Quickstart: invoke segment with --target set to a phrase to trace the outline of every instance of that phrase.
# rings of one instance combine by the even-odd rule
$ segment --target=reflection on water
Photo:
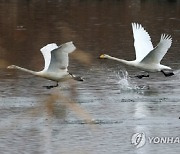
[[[178,153],[180,149],[178,145],[153,145],[147,144],[140,149],[135,149],[130,143],[130,139],[133,133],[140,132],[144,132],[150,136],[179,136],[179,94],[180,90],[179,78],[180,74],[179,67],[179,51],[180,45],[178,39],[180,38],[179,23],[179,9],[180,1],[176,0],[89,0],[53,0],[45,1],[28,0],[20,1],[14,0],[13,2],[5,1],[0,2],[0,86],[0,150],[2,154],[9,153],[22,153],[22,151],[29,153],[99,153],[162,153]],[[114,61],[97,59],[101,53],[106,53],[121,58],[129,60],[133,60],[135,56],[134,54],[133,39],[131,27],[131,22],[137,22],[142,24],[149,33],[155,46],[158,42],[162,33],[172,34],[173,42],[172,46],[163,60],[162,63],[172,67],[175,71],[176,75],[166,79],[161,73],[154,73],[150,74],[150,78],[145,78],[141,80],[134,77],[139,71],[130,67],[126,67]],[[42,70],[44,63],[43,58],[39,49],[48,43],[54,42],[60,44],[72,40],[78,49],[70,55],[70,63],[69,70],[74,74],[84,76],[85,82],[69,82],[61,83],[60,87],[50,90],[43,89],[43,85],[50,85],[51,81],[35,77],[29,74],[17,71],[10,71],[5,68],[10,64],[13,64],[34,70]]]

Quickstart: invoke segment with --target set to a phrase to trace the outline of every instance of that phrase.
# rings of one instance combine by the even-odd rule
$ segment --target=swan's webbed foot
[[[134,76],[138,78],[141,79],[144,77],[149,77],[149,74],[142,74]]]
[[[75,80],[78,81],[84,81],[84,79],[83,78],[79,76],[76,76],[72,78]]]
[[[48,89],[55,88],[53,87],[58,87],[59,86],[58,81],[56,85],[46,86],[42,86]]]
[[[69,74],[74,80],[79,81],[84,81],[84,79],[82,77],[73,75],[74,74],[70,73]]]
[[[166,77],[173,76],[174,75],[173,71],[169,71],[161,70],[161,71],[165,76]]]

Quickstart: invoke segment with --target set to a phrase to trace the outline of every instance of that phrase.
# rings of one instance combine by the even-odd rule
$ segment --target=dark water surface
[[[172,154],[179,154],[180,148],[180,143],[170,144],[156,144],[148,142],[148,137],[180,137],[180,81],[180,71],[179,66],[180,54],[179,50],[180,46],[179,40],[180,36],[180,0],[85,0],[51,0],[47,1],[27,0],[22,1],[14,0],[13,2],[5,1],[0,1],[0,120],[0,154],[7,154],[11,153],[16,154],[22,153],[45,154],[81,154],[117,154],[121,153],[134,154],[153,154],[157,153]],[[172,34],[173,42],[172,46],[163,60],[162,63],[171,67],[175,70],[176,75],[168,78],[164,77],[161,73],[150,74],[150,78],[140,80],[134,77],[138,71],[130,67],[125,67],[119,63],[112,61],[98,59],[99,54],[106,53],[123,59],[132,60],[135,58],[131,25],[132,22],[137,22],[142,24],[149,33],[155,46],[158,42],[162,33]],[[70,64],[69,68],[70,72],[83,76],[85,80],[84,82],[68,82],[62,83],[60,87],[48,90],[41,86],[53,84],[53,82],[43,79],[18,71],[7,70],[6,67],[11,64],[17,65],[34,70],[41,70],[44,65],[44,61],[39,49],[45,45],[52,42],[60,44],[68,41],[73,41],[77,48],[75,52],[70,55]],[[130,143],[133,133],[144,132],[146,135],[146,144],[142,147],[138,149]]]

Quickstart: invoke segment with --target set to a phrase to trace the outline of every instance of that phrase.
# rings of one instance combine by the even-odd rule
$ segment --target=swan
[[[57,84],[52,86],[44,86],[48,89],[58,86],[58,82],[68,80],[66,79],[71,79],[71,78],[78,81],[83,81],[83,79],[68,72],[68,69],[67,69],[69,62],[68,54],[73,52],[76,48],[73,43],[74,42],[68,42],[59,46],[58,47],[56,43],[52,43],[48,44],[42,48],[40,50],[44,58],[45,64],[44,69],[41,71],[37,72],[20,67],[15,65],[11,65],[6,68],[11,69],[16,69],[33,74],[33,75],[48,79],[56,82]]]
[[[142,25],[137,23],[132,23],[132,27],[134,39],[134,44],[136,56],[136,59],[132,61],[128,61],[123,59],[119,59],[105,54],[100,55],[100,59],[108,59],[115,60],[122,63],[126,65],[133,66],[144,71],[149,72],[161,72],[166,76],[170,76],[174,75],[173,71],[172,70],[169,66],[167,66],[160,64],[160,62],[164,56],[166,54],[172,43],[172,39],[170,35],[162,34],[160,40],[160,41],[156,47],[154,49],[153,47],[150,36],[149,36],[148,32],[144,29]],[[149,77],[149,73],[148,75],[139,75],[136,77],[140,78],[145,77]]]

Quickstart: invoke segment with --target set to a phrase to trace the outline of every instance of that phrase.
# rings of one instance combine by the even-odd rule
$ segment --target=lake
[[[180,76],[179,61],[180,54],[179,50],[180,46],[179,40],[180,36],[180,0],[174,0],[57,0],[40,1],[34,0],[26,0],[22,1],[14,0],[13,2],[7,1],[0,1],[0,105],[0,148],[1,154],[17,154],[21,153],[48,154],[117,154],[121,153],[134,154],[152,154],[156,153],[173,154],[178,154],[180,150],[180,142],[172,140],[180,136],[180,96]],[[169,66],[174,70],[175,75],[170,77],[166,77],[161,73],[151,73],[149,78],[138,79],[134,76],[142,72],[132,67],[127,67],[115,61],[107,60],[102,60],[98,58],[101,54],[105,53],[115,57],[130,60],[135,60],[134,43],[131,24],[133,22],[141,23],[150,35],[154,46],[158,44],[161,34],[164,33],[171,35],[173,39],[172,45],[168,52],[162,60],[162,64]],[[84,82],[69,81],[61,83],[59,87],[48,90],[42,86],[55,84],[51,81],[45,80],[20,71],[10,70],[5,69],[7,66],[13,64],[37,71],[42,70],[44,66],[44,61],[39,49],[49,43],[55,42],[59,45],[69,41],[73,41],[78,50],[69,55],[70,62],[69,67],[69,72],[84,77]],[[143,146],[139,148],[131,143],[132,136],[137,133],[142,136],[138,138],[137,134],[135,142]],[[160,141],[160,138],[167,138],[171,137],[170,141]],[[152,137],[157,139],[151,141]]]

